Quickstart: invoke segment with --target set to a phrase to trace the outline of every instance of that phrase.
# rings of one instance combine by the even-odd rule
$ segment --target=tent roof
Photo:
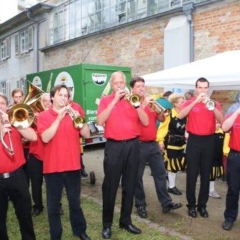
[[[219,90],[231,90],[240,89],[240,50],[236,50],[234,51],[227,51],[208,58],[196,61],[176,67],[141,76],[145,79],[146,86],[181,88],[184,89],[194,89],[196,80],[201,77],[204,77],[208,79],[210,83],[210,89]]]

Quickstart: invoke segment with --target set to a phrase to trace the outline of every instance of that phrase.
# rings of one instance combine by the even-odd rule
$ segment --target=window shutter
[[[16,33],[15,36],[15,54],[18,54],[19,52],[19,33]]]
[[[28,30],[28,49],[31,50],[33,49],[33,27],[29,27]]]
[[[7,39],[6,37],[6,58],[10,58],[11,54],[11,41],[9,40],[11,40],[9,36]]]

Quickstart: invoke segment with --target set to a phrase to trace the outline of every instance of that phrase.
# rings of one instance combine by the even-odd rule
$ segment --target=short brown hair
[[[141,82],[145,83],[145,81],[142,77],[138,76],[134,76],[134,78],[133,76],[130,82],[130,86],[133,88],[136,83],[137,82]]]
[[[19,92],[22,94],[23,97],[24,93],[22,89],[18,88],[17,88],[13,90],[11,95],[12,95],[13,98],[15,94]]]
[[[60,89],[65,88],[67,90],[68,94],[68,98],[70,98],[71,95],[70,92],[69,88],[65,85],[64,84],[61,84],[54,86],[50,92],[51,103],[53,103],[52,98],[52,96],[53,98],[56,92],[62,90]]]

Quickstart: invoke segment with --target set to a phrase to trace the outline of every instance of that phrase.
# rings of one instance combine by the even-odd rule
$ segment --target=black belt
[[[230,149],[230,153],[236,154],[240,154],[240,151],[237,151],[233,149]]]
[[[140,140],[139,142],[146,143],[150,143],[157,142],[155,140],[145,141]]]
[[[109,138],[108,137],[107,141],[117,142],[121,142],[124,143],[132,141],[137,139],[137,137],[134,138],[121,140],[117,140]]]
[[[20,168],[19,168],[16,170],[11,172],[5,173],[0,173],[0,179],[5,179],[18,175],[22,170],[21,166]]]

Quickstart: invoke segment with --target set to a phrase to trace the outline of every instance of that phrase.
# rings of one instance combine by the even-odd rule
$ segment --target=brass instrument
[[[24,99],[22,103],[19,103],[10,107],[7,113],[8,114],[9,122],[12,126],[18,129],[22,129],[27,128],[33,124],[36,124],[36,119],[35,114],[45,110],[45,108],[41,102],[40,99],[41,95],[44,93],[42,90],[30,83],[29,84],[29,92],[25,99]],[[1,131],[1,139],[2,143],[9,153],[11,155],[15,154],[14,153],[11,138],[9,131],[8,132],[9,140],[9,144],[10,146],[8,147],[4,140]]]
[[[150,102],[149,107],[158,114],[164,114],[165,116],[166,117],[170,115],[171,111],[171,109],[167,109],[165,108],[161,105],[155,100],[154,99],[153,103],[151,103]],[[149,96],[151,95],[147,94],[144,94],[146,96],[144,97]]]
[[[28,94],[25,99],[21,103],[11,106],[8,111],[9,120],[10,124],[18,129],[20,129],[27,128],[33,124],[36,124],[36,119],[35,115],[45,110],[45,108],[40,100],[41,95],[45,92],[43,91],[34,85],[30,83],[29,84],[29,90]]]
[[[69,115],[71,118],[73,122],[74,127],[78,129],[81,129],[83,126],[85,122],[85,118],[76,113],[74,109],[70,106],[70,104],[65,105],[64,102],[63,103],[66,107],[67,110]]]
[[[9,129],[7,132],[9,141],[9,145],[11,146],[7,146],[7,144],[5,143],[2,131],[1,130],[0,139],[3,145],[11,156],[12,155],[14,154],[12,142],[11,137]],[[0,108],[0,113],[2,114],[6,114],[1,110]],[[2,124],[7,123],[9,122],[5,122]]]
[[[130,104],[134,107],[139,107],[141,102],[141,96],[137,94],[131,94],[129,90],[128,89],[125,91],[126,93],[124,97],[125,100],[129,101]],[[121,90],[120,88],[119,90]]]
[[[210,99],[206,94],[204,103],[206,107],[209,111],[213,111],[215,109],[216,105],[215,101],[211,99]]]

